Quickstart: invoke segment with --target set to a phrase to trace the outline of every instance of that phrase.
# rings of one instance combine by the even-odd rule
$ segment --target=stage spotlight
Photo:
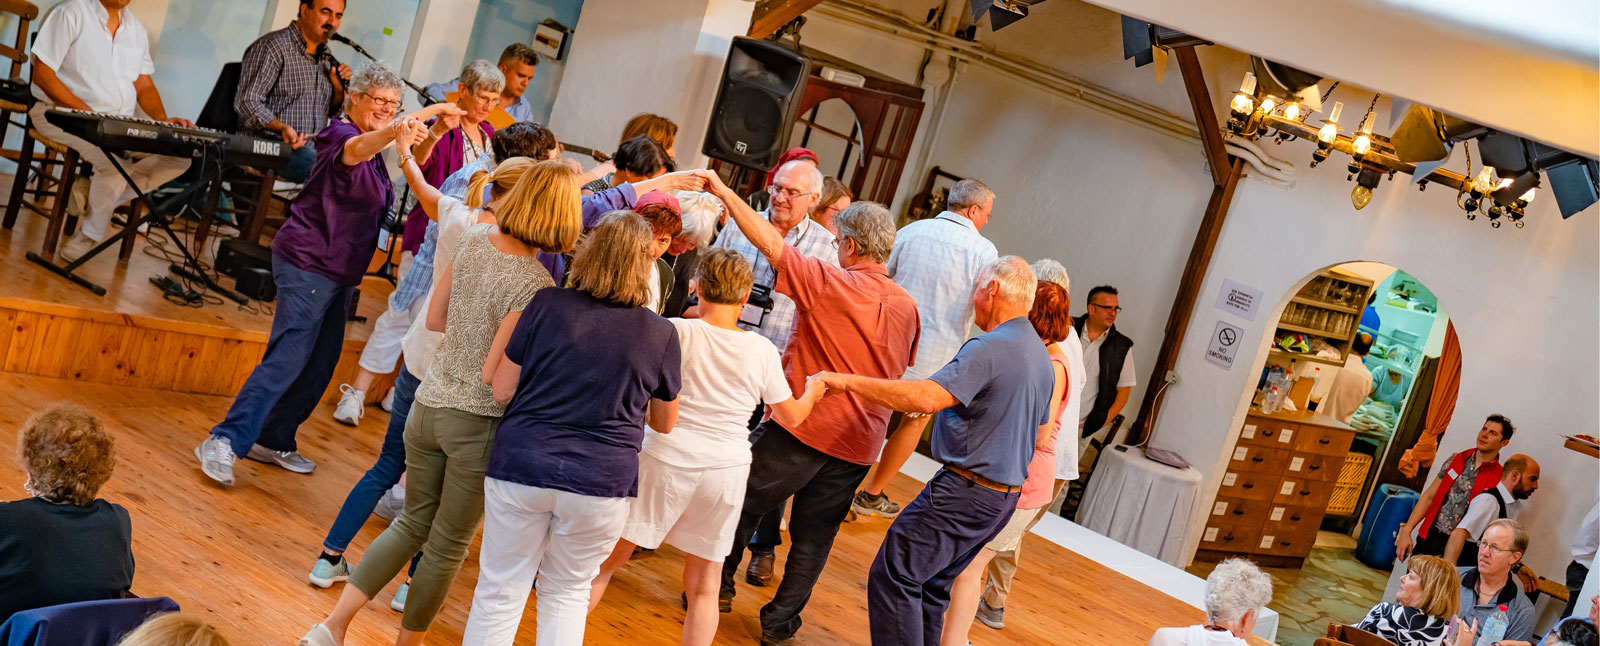
[[[1488,128],[1420,105],[1413,104],[1390,139],[1399,160],[1419,165],[1415,177],[1420,178],[1425,177],[1447,160],[1455,143],[1482,136],[1490,132]]]
[[[1154,62],[1153,48],[1160,47],[1169,49],[1188,46],[1207,45],[1211,42],[1178,31],[1146,22],[1125,15],[1121,17],[1124,59],[1133,59],[1137,68]]]
[[[990,16],[992,29],[997,31],[1024,18],[1029,15],[1029,7],[1040,3],[1045,0],[971,0],[971,5],[973,21],[978,22],[986,13]]]

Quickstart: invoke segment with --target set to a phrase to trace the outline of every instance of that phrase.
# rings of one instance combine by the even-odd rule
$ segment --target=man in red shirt
[[[914,299],[888,276],[885,266],[895,239],[894,219],[880,203],[856,202],[836,217],[838,267],[800,252],[711,172],[706,175],[709,190],[726,204],[736,226],[776,270],[775,291],[793,299],[796,311],[793,330],[782,360],[791,389],[803,390],[807,376],[825,371],[850,373],[897,380],[913,360],[921,329]],[[730,602],[735,593],[734,580],[746,546],[761,517],[793,496],[789,528],[791,543],[782,580],[772,600],[761,609],[762,645],[791,644],[802,622],[799,616],[825,565],[836,534],[856,491],[882,449],[890,411],[855,394],[828,396],[816,404],[809,418],[793,429],[768,419],[753,433],[752,464],[732,553],[725,559],[720,597]]]
[[[1396,556],[1402,564],[1413,554],[1443,555],[1450,536],[1466,511],[1472,498],[1498,485],[1502,476],[1502,466],[1498,459],[1500,451],[1508,444],[1514,432],[1512,422],[1503,415],[1493,414],[1485,420],[1476,439],[1476,446],[1453,456],[1441,471],[1438,478],[1421,494],[1407,522],[1398,529],[1396,540]]]

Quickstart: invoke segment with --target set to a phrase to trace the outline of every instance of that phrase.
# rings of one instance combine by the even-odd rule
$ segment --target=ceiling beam
[[[822,0],[760,0],[756,5],[752,18],[752,23],[747,36],[753,38],[767,38],[788,23],[822,2]]]

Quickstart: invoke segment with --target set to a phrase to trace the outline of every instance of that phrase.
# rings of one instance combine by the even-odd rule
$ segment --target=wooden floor
[[[314,475],[298,475],[249,461],[239,461],[238,484],[228,491],[213,485],[199,473],[191,451],[226,410],[229,399],[0,373],[0,455],[15,455],[16,430],[27,416],[54,401],[76,402],[98,413],[117,438],[118,466],[102,497],[128,507],[133,520],[137,566],[134,591],[143,596],[171,596],[187,611],[206,615],[237,644],[291,644],[330,608],[339,589],[317,590],[305,581],[326,530],[348,490],[376,455],[387,415],[373,407],[355,430],[330,421],[331,406],[324,405],[300,431],[301,451],[320,464]],[[1200,611],[1035,536],[1030,536],[1002,632],[975,623],[971,640],[979,646],[1010,644],[1144,644],[1157,626],[1197,624],[1202,618]],[[589,620],[588,644],[676,644],[683,616],[678,604],[682,555],[666,547],[619,572],[604,603]],[[845,525],[805,615],[799,644],[868,644],[864,579],[888,521],[872,519]],[[758,608],[770,597],[770,588],[752,588],[741,583],[733,614],[723,615],[717,644],[754,644],[759,636]],[[474,552],[454,585],[427,643],[459,644],[477,571]],[[386,608],[393,585],[355,623],[348,642],[351,646],[390,644],[400,617]],[[22,497],[23,472],[9,459],[0,461],[0,488],[8,500]],[[374,516],[351,547],[355,559],[385,525]],[[894,499],[907,501],[921,485],[902,475],[890,489]],[[534,644],[534,614],[531,602],[516,644]]]

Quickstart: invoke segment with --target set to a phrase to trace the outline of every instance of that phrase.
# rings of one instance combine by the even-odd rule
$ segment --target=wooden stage
[[[0,231],[0,260],[7,278],[0,282],[0,444],[0,455],[15,455],[16,431],[27,416],[54,402],[76,402],[96,412],[117,438],[118,466],[102,497],[127,507],[132,514],[137,564],[134,592],[142,596],[171,596],[187,611],[206,615],[236,644],[292,644],[331,607],[339,590],[318,590],[305,580],[344,495],[375,458],[389,416],[373,406],[356,429],[331,421],[337,384],[348,379],[371,324],[352,325],[330,396],[299,432],[302,452],[320,465],[309,477],[241,459],[236,487],[222,490],[200,474],[192,450],[219,419],[264,349],[271,314],[243,311],[231,301],[194,308],[166,302],[147,279],[165,274],[168,260],[149,255],[143,239],[125,266],[108,254],[87,265],[85,275],[110,290],[100,298],[23,259],[43,235],[43,218],[23,213],[14,231]],[[1036,536],[1030,536],[1003,632],[973,624],[974,644],[1144,644],[1157,627],[1199,623],[1201,611]],[[606,600],[590,619],[589,644],[674,644],[679,640],[682,553],[666,548],[640,559],[616,576]],[[868,644],[865,575],[889,521],[868,519],[845,525],[806,613],[800,644]],[[427,642],[431,644],[459,644],[477,574],[476,543]],[[742,581],[732,614],[723,615],[717,644],[755,644],[759,636],[758,610],[773,589],[748,587]],[[392,584],[352,627],[349,645],[392,644],[400,615],[387,609]],[[385,281],[369,279],[364,286],[359,312],[375,321],[391,288]],[[0,499],[20,499],[25,475],[13,459],[0,460]],[[351,546],[355,560],[386,524],[373,517]],[[921,484],[903,475],[891,485],[894,498],[906,502]],[[531,603],[517,644],[534,644],[534,611]]]

